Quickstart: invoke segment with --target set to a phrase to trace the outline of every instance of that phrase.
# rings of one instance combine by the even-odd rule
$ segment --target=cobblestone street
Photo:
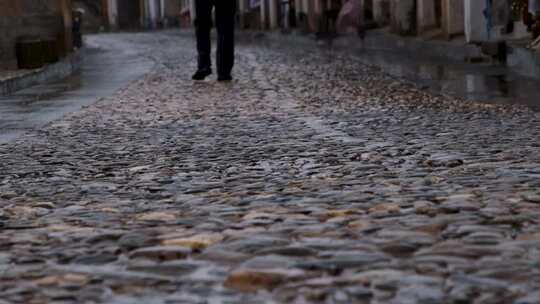
[[[130,43],[157,63],[152,71],[115,94],[0,146],[0,304],[80,303],[211,304],[309,303],[434,304],[540,304],[540,116],[527,108],[466,102],[423,92],[349,56],[322,49],[268,45],[263,41],[239,44],[233,83],[217,83],[214,75],[207,81],[195,83],[190,78],[195,68],[195,50],[192,37],[172,32],[135,34],[112,34],[92,37],[94,41],[116,39]]]

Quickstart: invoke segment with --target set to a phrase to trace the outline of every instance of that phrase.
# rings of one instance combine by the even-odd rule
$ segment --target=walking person
[[[198,68],[196,72],[193,76],[193,80],[203,80],[208,76],[212,74],[211,51],[211,38],[210,34],[212,26],[212,10],[215,9],[215,20],[217,32],[217,41],[216,62],[218,77],[218,81],[232,81],[231,73],[234,63],[234,36],[235,24],[236,0],[195,0],[196,17],[195,22],[197,43],[198,59]]]

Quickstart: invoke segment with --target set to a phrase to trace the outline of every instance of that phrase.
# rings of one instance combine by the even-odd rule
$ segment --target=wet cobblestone
[[[267,48],[264,43],[239,45],[235,82],[226,84],[210,81],[195,83],[188,81],[195,59],[191,39],[156,33],[150,34],[115,34],[144,48],[159,65],[147,76],[107,98],[0,147],[0,300],[9,303],[316,303],[537,303],[540,298],[540,216],[539,116],[525,108],[468,103],[446,97],[433,96],[338,53],[287,46]]]

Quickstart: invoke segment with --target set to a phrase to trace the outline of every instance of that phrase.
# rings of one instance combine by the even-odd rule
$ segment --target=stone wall
[[[465,6],[463,0],[443,0],[442,4],[443,14],[443,31],[446,37],[446,38],[450,39],[454,36],[463,34],[465,29]]]
[[[373,14],[374,20],[377,24],[379,26],[385,26],[389,24],[390,20],[391,13],[390,8],[390,0],[374,0],[373,5]]]
[[[165,7],[164,8],[165,19],[168,26],[173,26],[178,24],[181,8],[180,1],[176,0],[165,0],[164,3]]]
[[[391,27],[393,32],[403,35],[412,35],[416,34],[416,20],[417,22],[416,13],[416,0],[391,0]]]
[[[419,34],[437,27],[436,5],[435,1],[441,1],[439,0],[417,0],[417,32]]]
[[[59,48],[65,51],[67,47],[64,42],[69,41],[66,38],[67,33],[65,24],[69,22],[63,12],[66,8],[67,0],[0,0],[0,69],[15,69],[17,64],[15,49],[16,42],[19,37],[29,36],[50,37],[57,39],[59,44]]]

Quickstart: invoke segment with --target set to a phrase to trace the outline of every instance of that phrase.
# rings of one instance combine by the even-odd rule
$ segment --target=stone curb
[[[72,54],[56,63],[50,64],[38,69],[30,70],[26,73],[15,77],[0,81],[0,96],[4,96],[9,95],[19,90],[32,86],[64,78],[79,70],[81,65],[81,57],[80,52]]]

